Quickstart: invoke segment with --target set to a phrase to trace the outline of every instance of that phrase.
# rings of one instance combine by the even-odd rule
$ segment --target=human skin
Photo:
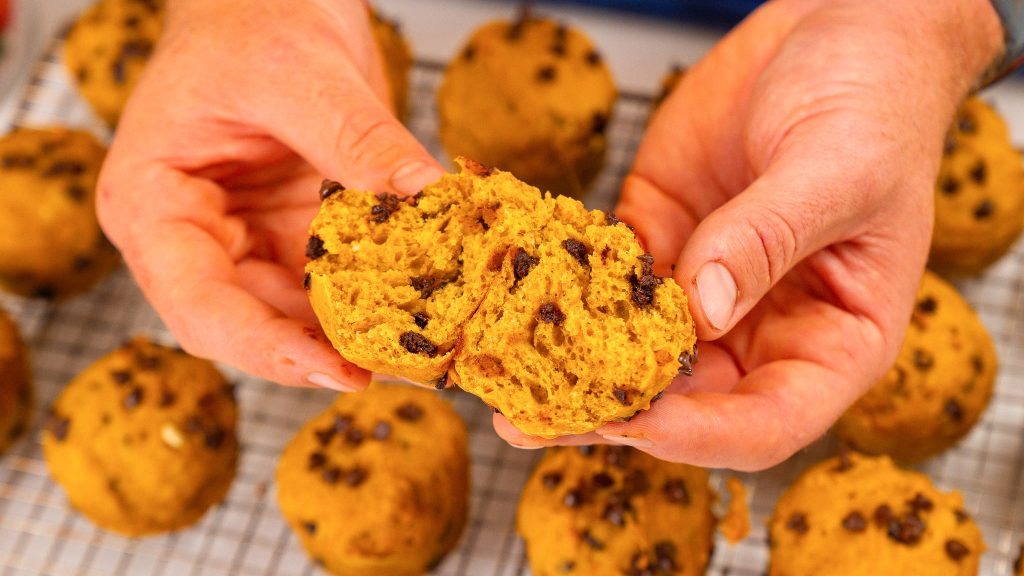
[[[663,459],[752,470],[775,464],[822,434],[838,415],[878,378],[895,357],[925,260],[932,221],[932,196],[943,134],[958,101],[1001,49],[1001,27],[987,0],[774,0],[747,19],[692,70],[656,115],[625,185],[619,215],[633,224],[666,275],[675,261],[675,279],[686,289],[702,343],[695,377],[678,380],[652,410],[584,437],[560,438],[559,443],[615,442],[635,446]],[[388,114],[386,88],[361,1],[171,0],[167,31],[123,118],[100,183],[99,212],[104,229],[122,252],[145,293],[186,350],[284,384],[359,389],[368,375],[338,357],[317,325],[300,284],[306,228],[319,203],[315,191],[321,174],[352,187],[411,194],[442,173],[422,147]],[[513,444],[531,448],[547,442],[523,436],[498,416],[495,428]]]
[[[654,118],[625,184],[618,214],[633,225],[655,259],[686,290],[700,339],[700,361],[692,378],[680,377],[650,410],[586,436],[557,438],[554,443],[612,442],[634,446],[660,458],[705,466],[752,470],[773,466],[822,435],[846,408],[879,379],[896,357],[926,259],[933,219],[933,191],[944,134],[961,99],[1002,50],[1002,30],[988,0],[954,0],[899,2],[875,0],[776,0],[759,9],[691,69]],[[515,446],[536,447],[550,443],[521,435],[503,417],[495,416],[496,430]]]
[[[98,212],[105,232],[122,253],[144,293],[181,344],[189,353],[227,363],[258,376],[287,385],[353,390],[365,387],[369,374],[340,358],[321,332],[301,284],[307,229],[320,204],[316,191],[324,175],[351,187],[411,194],[440,177],[442,169],[393,116],[381,60],[371,35],[365,4],[357,0],[217,0],[170,0],[164,36],[121,120],[99,183]]]

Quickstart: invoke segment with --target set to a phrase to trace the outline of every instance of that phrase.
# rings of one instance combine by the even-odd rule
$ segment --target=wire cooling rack
[[[310,390],[288,389],[224,369],[239,384],[241,456],[237,478],[224,504],[212,510],[196,526],[167,536],[133,540],[102,532],[69,508],[61,490],[48,478],[38,435],[44,409],[76,373],[135,333],[145,333],[170,344],[172,338],[140,294],[128,273],[122,269],[88,294],[58,306],[0,297],[0,304],[14,314],[32,351],[38,401],[31,433],[0,459],[0,576],[71,575],[313,575],[316,571],[281,518],[275,500],[273,477],[278,454],[297,428],[331,402],[331,394]],[[1009,576],[1016,547],[1024,534],[1024,242],[980,279],[961,286],[997,341],[1002,366],[993,402],[979,426],[954,450],[923,467],[941,487],[963,492],[968,510],[981,525],[988,547],[982,563],[982,575]],[[519,491],[539,453],[509,448],[490,431],[490,411],[470,396],[452,391],[446,393],[469,426],[473,481],[471,522],[458,549],[433,574],[440,576],[527,576],[529,572],[513,523]],[[778,496],[802,469],[834,452],[834,441],[826,438],[774,469],[758,474],[739,474],[748,487],[754,527],[749,538],[732,547],[719,538],[709,575],[758,576],[765,572],[768,560],[765,523]],[[107,137],[106,130],[77,97],[63,70],[58,42],[37,67],[21,103],[15,123],[26,125],[64,124],[85,127]],[[589,201],[595,207],[609,208],[635,152],[651,103],[645,95],[623,95],[609,130],[610,147],[607,165]],[[422,63],[414,68],[411,129],[440,157],[433,97],[444,67]],[[713,473],[715,487],[722,489],[724,474]]]

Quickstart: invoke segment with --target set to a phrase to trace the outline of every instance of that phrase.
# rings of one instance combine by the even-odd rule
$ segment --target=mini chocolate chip
[[[324,466],[327,462],[327,458],[323,453],[319,452],[314,452],[310,454],[308,461],[308,466],[309,470],[315,470]]]
[[[979,356],[975,355],[976,356],[972,356],[971,362],[975,372],[979,374],[983,372],[984,368],[984,363],[983,359]]]
[[[971,169],[970,176],[973,181],[978,184],[984,184],[987,178],[987,167],[983,160],[979,160],[977,164]]]
[[[652,404],[656,402],[661,399],[664,395],[666,391],[661,391],[656,394],[651,398],[651,402]]]
[[[307,292],[310,288],[311,284],[311,274],[307,272],[304,276],[303,281],[303,287]]]
[[[567,52],[567,48],[565,44],[560,42],[555,42],[551,47],[551,51],[554,55],[558,57],[562,57],[566,56]]]
[[[87,192],[85,188],[81,186],[76,184],[72,184],[67,187],[65,191],[66,195],[73,201],[80,202],[84,200],[87,196]]]
[[[609,446],[606,448],[605,459],[605,463],[609,466],[617,468],[624,468],[627,466],[629,459],[629,448],[625,446]]]
[[[844,529],[850,532],[859,533],[866,530],[867,524],[865,517],[859,512],[853,511],[844,517],[841,524]]]
[[[595,50],[592,50],[587,53],[585,58],[587,63],[592,66],[598,66],[602,61],[602,57],[600,53]]]
[[[919,491],[912,499],[907,502],[914,514],[923,511],[930,511],[933,509],[934,505],[932,501],[921,493]]]
[[[935,313],[937,309],[937,301],[931,296],[927,296],[921,300],[917,304],[917,310],[922,313],[930,315]]]
[[[956,562],[960,562],[965,557],[969,555],[971,551],[961,541],[954,539],[950,539],[945,542],[944,550],[949,558]]]
[[[414,323],[421,329],[425,329],[427,326],[429,321],[429,317],[424,313],[418,312],[413,315]]]
[[[87,83],[89,78],[89,71],[87,67],[83,66],[77,70],[76,75],[79,82],[83,84]]]
[[[675,544],[670,541],[661,541],[654,546],[654,551],[657,558],[674,558],[677,554],[677,549]]]
[[[554,490],[561,483],[563,476],[560,472],[555,471],[544,474],[541,479],[543,487],[549,490]]]
[[[341,477],[341,469],[337,467],[329,467],[324,470],[321,476],[323,481],[328,484],[331,485],[337,484]]]
[[[473,174],[477,176],[486,178],[494,173],[494,168],[470,159],[464,159],[465,168]]]
[[[591,129],[594,134],[599,135],[605,134],[608,126],[608,119],[607,115],[601,112],[595,112],[592,117],[591,125]]]
[[[568,30],[566,24],[563,22],[559,22],[555,30],[555,37],[557,42],[566,42],[568,35]]]
[[[322,202],[334,194],[344,191],[345,187],[338,182],[326,179],[324,179],[319,192],[319,197]]]
[[[641,264],[641,268],[639,277],[636,273],[631,274],[629,279],[631,287],[631,300],[636,307],[643,309],[650,307],[654,302],[655,292],[655,288],[663,282],[660,278],[656,277],[653,272],[653,257],[648,254],[638,257]]]
[[[337,414],[334,418],[333,426],[335,431],[340,434],[346,432],[350,428],[354,421],[353,417],[349,415]]]
[[[573,560],[565,560],[561,565],[559,570],[563,573],[570,573],[574,570],[576,565]]]
[[[684,505],[688,505],[691,501],[689,493],[684,480],[682,479],[670,479],[665,482],[662,490],[666,498],[672,503]]]
[[[562,326],[566,319],[566,316],[555,303],[545,303],[540,306],[537,317],[541,322],[553,324],[556,326]]]
[[[566,493],[563,498],[563,504],[569,508],[577,508],[583,504],[583,493],[578,489],[573,489]]]
[[[421,298],[426,299],[430,297],[435,291],[439,290],[447,285],[449,281],[439,277],[431,275],[425,275],[410,278],[410,284],[412,288],[420,292]]]
[[[345,433],[344,441],[348,444],[354,446],[359,446],[363,442],[365,437],[364,433],[360,430],[353,427],[348,429]]]
[[[954,135],[952,133],[948,133],[945,138],[943,146],[943,154],[947,156],[952,154],[956,150],[957,146],[957,142]]]
[[[84,271],[88,269],[93,265],[93,261],[91,258],[84,256],[74,256],[72,266],[74,271]]]
[[[605,548],[605,544],[593,536],[588,529],[584,529],[580,534],[582,540],[586,544],[593,550],[602,550]]]
[[[189,433],[197,433],[202,431],[204,427],[200,416],[192,415],[186,419],[185,424],[184,422],[185,431]]]
[[[144,371],[153,371],[158,369],[161,363],[159,357],[146,355],[137,353],[134,358],[136,366],[137,366]]]
[[[326,446],[329,444],[336,434],[336,430],[332,427],[329,427],[321,429],[315,429],[314,434],[318,442],[322,446]]]
[[[596,453],[596,446],[592,445],[580,445],[577,449],[581,455],[585,457],[589,457]]]
[[[849,455],[849,452],[845,446],[840,449],[837,460],[837,463],[832,470],[837,473],[842,473],[848,471],[853,468],[853,463]]]
[[[392,428],[389,422],[381,420],[376,423],[372,431],[372,438],[376,440],[382,441],[386,440],[390,437]]]
[[[465,61],[470,62],[473,60],[476,54],[476,49],[473,45],[469,45],[465,47],[462,53],[462,56]]]
[[[45,429],[59,442],[63,442],[67,437],[71,422],[69,418],[59,416],[59,415],[51,411],[48,415],[44,424]]]
[[[215,427],[206,433],[204,438],[205,444],[208,448],[216,450],[222,446],[226,438],[226,433],[221,427]]]
[[[959,118],[957,126],[960,131],[964,133],[971,134],[977,131],[977,126],[974,120],[970,115],[964,115]]]
[[[58,292],[54,286],[45,284],[37,287],[34,292],[35,297],[47,300],[52,300],[56,298]]]
[[[123,385],[129,383],[132,379],[132,375],[130,371],[126,370],[117,370],[109,372],[111,377],[114,382],[119,385]]]
[[[537,80],[541,83],[549,83],[554,81],[556,76],[557,72],[555,67],[551,65],[546,65],[537,70]]]
[[[123,402],[122,402],[125,409],[131,410],[137,407],[142,402],[144,395],[144,390],[140,387],[134,387],[128,395],[124,397]]]
[[[381,193],[376,196],[378,204],[371,207],[372,221],[379,224],[387,222],[391,215],[399,209],[401,202],[397,195],[389,193]]]
[[[438,351],[437,346],[424,336],[414,332],[408,331],[400,335],[399,343],[409,352],[415,354],[424,354],[432,358],[436,356]]]
[[[540,264],[540,257],[530,256],[524,249],[517,248],[513,257],[513,263],[514,285],[527,276],[533,268]]]
[[[696,343],[692,351],[685,351],[680,354],[677,359],[678,363],[680,364],[679,373],[687,376],[693,376],[693,365],[697,363],[698,359],[698,355]]]
[[[964,411],[961,405],[957,400],[950,398],[945,403],[943,407],[945,413],[952,420],[957,423],[961,423],[965,417]]]
[[[611,476],[604,472],[598,472],[592,476],[591,482],[595,487],[600,488],[607,488],[613,486],[615,482]]]
[[[800,535],[806,534],[809,530],[809,525],[805,514],[797,512],[792,514],[787,521],[785,525],[786,528]]]
[[[175,393],[169,390],[163,390],[161,394],[159,405],[164,408],[172,406],[176,403],[177,397]]]
[[[149,40],[139,38],[141,39],[133,39],[122,44],[121,48],[121,52],[124,56],[134,58],[147,58],[152,54],[153,48],[153,43]]]
[[[904,515],[903,518],[893,518],[889,520],[887,531],[888,537],[896,542],[907,545],[913,545],[919,542],[926,528],[924,521],[916,514],[912,512]]]
[[[395,415],[402,420],[409,422],[415,422],[421,419],[424,413],[422,409],[417,404],[411,403],[407,403],[396,409]]]
[[[960,184],[958,180],[951,176],[949,177],[943,178],[940,184],[940,189],[944,195],[951,196],[956,194],[960,188]]]
[[[995,206],[990,200],[986,199],[977,204],[973,213],[975,219],[982,220],[991,217],[995,210]]]
[[[82,176],[86,171],[86,166],[81,162],[73,160],[58,160],[49,166],[41,175],[45,178],[64,176]]]
[[[623,491],[629,495],[641,495],[647,493],[650,488],[650,482],[645,472],[640,469],[636,469],[629,472],[623,479]]]
[[[601,517],[614,525],[621,527],[625,525],[626,521],[626,515],[628,511],[628,501],[623,501],[619,502],[609,503],[604,509]]]
[[[967,521],[970,517],[964,510],[960,509],[955,509],[954,514],[955,518],[958,524],[962,524]]]
[[[518,20],[511,24],[506,30],[505,34],[505,38],[510,41],[517,40],[522,37],[525,20]]]
[[[887,527],[893,516],[892,508],[886,504],[877,506],[873,514],[873,518],[876,525],[880,527]]]
[[[33,156],[26,154],[13,154],[13,153],[4,156],[0,162],[0,166],[5,169],[28,169],[34,167],[36,161]]]
[[[562,241],[561,245],[570,255],[584,267],[589,267],[589,257],[592,252],[585,244],[577,240],[571,238]]]
[[[303,528],[308,534],[313,535],[317,532],[317,523],[310,521],[302,524]]]
[[[914,364],[917,369],[921,371],[928,371],[934,366],[934,356],[929,352],[922,349],[917,349],[914,351],[913,358]]]
[[[616,386],[613,390],[613,394],[615,398],[618,402],[624,406],[630,406],[632,402],[633,391],[624,389]]]
[[[307,245],[305,255],[311,260],[317,260],[327,253],[323,240],[317,236],[310,236]]]
[[[447,389],[449,377],[447,372],[442,374],[442,375],[435,384],[435,389],[439,390],[443,390]]]
[[[366,479],[368,475],[367,470],[357,467],[349,470],[345,473],[344,482],[351,487],[356,487],[362,484]]]

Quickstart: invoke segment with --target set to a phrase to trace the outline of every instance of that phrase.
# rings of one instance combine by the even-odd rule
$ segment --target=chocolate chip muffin
[[[888,458],[845,454],[815,465],[803,474],[778,501],[770,525],[771,554],[769,576],[805,576],[810,574],[892,576],[915,574],[934,576],[972,576],[978,573],[980,559],[985,547],[980,529],[964,511],[961,494],[940,492],[924,474],[897,469]]]
[[[22,128],[0,138],[0,288],[25,297],[62,298],[86,291],[108,274],[117,264],[119,257],[100,230],[94,208],[96,179],[105,155],[105,149],[87,132],[58,128],[33,129]]]
[[[947,137],[939,176],[936,188],[935,225],[929,264],[931,268],[945,275],[971,275],[979,273],[1006,253],[1024,230],[1024,167],[1020,153],[1013,145],[1005,122],[994,109],[979,98],[971,97],[963,104]]]
[[[32,392],[26,348],[21,338],[17,324],[0,308],[0,455],[27,430],[32,408]]]
[[[926,273],[917,294],[917,299],[911,322],[895,364],[884,377],[846,412],[837,423],[835,429],[839,437],[862,452],[887,454],[899,461],[911,463],[931,457],[955,445],[977,422],[990,401],[997,369],[996,352],[991,338],[975,313],[952,286],[931,273]]]
[[[71,505],[102,528],[128,536],[141,536],[180,529],[195,523],[209,508],[223,500],[234,478],[238,454],[238,443],[235,435],[237,412],[233,388],[211,363],[138,337],[94,363],[71,382],[52,405],[41,441],[52,477],[65,489]]]
[[[526,544],[526,551],[534,575],[541,576],[569,575],[600,576],[683,576],[704,574],[712,553],[715,522],[711,509],[714,496],[705,470],[686,465],[665,462],[631,448],[619,446],[585,446],[548,449],[523,490],[517,513],[517,527]]]
[[[612,77],[600,55],[585,34],[577,29],[546,19],[525,16],[514,22],[496,21],[484,25],[475,32],[448,66],[438,96],[441,142],[451,156],[463,155],[511,172],[521,179],[545,191],[579,197],[586,191],[602,167],[607,146],[606,131],[617,95]]]
[[[392,93],[393,104],[397,117],[403,121],[407,120],[409,111],[409,91],[410,73],[413,61],[411,51],[407,41],[403,35],[397,22],[385,18],[372,9],[370,15],[372,32],[380,50]]]
[[[413,387],[376,385],[361,393],[339,395],[332,406],[304,426],[286,447],[277,469],[277,495],[283,515],[315,562],[333,574],[348,576],[418,576],[438,565],[459,540],[467,518],[469,487],[469,467],[466,430],[457,413],[434,392]]]
[[[99,0],[80,16],[68,33],[63,50],[64,62],[80,93],[99,117],[112,127],[116,125],[127,101],[139,79],[162,33],[165,0]]]
[[[338,183],[326,182],[321,192],[324,202],[311,228],[306,281],[312,305],[330,340],[345,358],[364,368],[443,387],[451,382],[482,398],[526,433],[545,437],[588,432],[608,422],[625,419],[648,407],[680,371],[688,374],[696,357],[694,330],[682,289],[671,279],[653,274],[653,258],[644,251],[630,229],[608,214],[587,210],[575,199],[546,196],[507,173],[462,159],[463,172],[447,175],[412,199],[345,190]]]

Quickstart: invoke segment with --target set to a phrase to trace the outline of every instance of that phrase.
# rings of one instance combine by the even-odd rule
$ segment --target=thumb
[[[691,309],[701,339],[714,339],[727,332],[747,314],[774,285],[804,258],[832,244],[846,240],[871,207],[878,185],[867,171],[844,160],[825,157],[819,152],[815,154],[792,154],[777,161],[749,187],[707,216],[696,228],[683,251],[676,276],[691,298]]]
[[[265,115],[259,122],[275,137],[310,162],[320,173],[349,187],[411,195],[442,176],[444,172],[438,163],[392,113],[350,61],[340,65],[334,60],[330,69],[304,71],[314,82],[315,88],[303,98],[301,107],[295,105],[294,94],[284,90],[267,95],[268,99],[281,101],[258,107],[258,113]],[[317,62],[312,68],[323,66]]]

